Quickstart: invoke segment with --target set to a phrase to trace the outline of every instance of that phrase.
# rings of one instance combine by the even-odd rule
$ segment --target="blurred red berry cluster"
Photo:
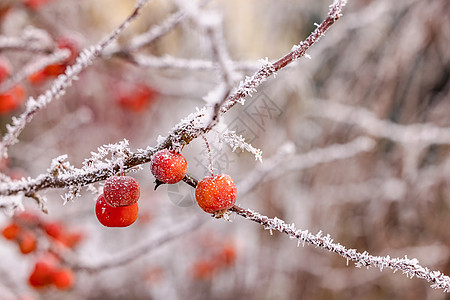
[[[3,228],[2,235],[8,240],[16,242],[23,254],[27,254],[33,252],[38,246],[37,236],[41,237],[42,236],[47,237],[50,243],[65,246],[63,247],[73,248],[82,240],[83,234],[79,231],[69,231],[60,221],[54,221],[48,222],[41,219],[38,215],[27,212],[23,212],[13,218],[11,222]]]
[[[47,249],[39,248],[40,243],[57,247],[64,247],[70,249],[74,248],[82,241],[84,234],[80,231],[70,231],[61,221],[45,221],[37,215],[29,212],[24,212],[12,218],[10,223],[5,226],[2,231],[2,236],[8,240],[17,243],[19,249],[22,254],[36,253],[39,257],[35,263],[29,278],[29,283],[32,288],[41,288],[53,286],[59,289],[67,289],[73,286],[75,278],[73,272],[60,261],[58,257],[53,254]]]
[[[28,281],[31,287],[39,289],[48,287],[53,286],[60,290],[64,290],[69,289],[73,286],[75,281],[75,277],[73,271],[61,265],[58,259],[54,256],[50,255],[46,255],[37,261],[36,262],[33,270],[29,277]]]

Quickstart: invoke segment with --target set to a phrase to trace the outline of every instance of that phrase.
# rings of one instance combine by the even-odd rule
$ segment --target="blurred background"
[[[227,113],[223,122],[264,152],[262,164],[252,154],[234,150],[217,140],[217,132],[207,136],[212,148],[215,173],[229,173],[238,185],[238,205],[283,220],[314,233],[321,230],[346,247],[384,256],[418,258],[422,265],[450,274],[450,191],[449,187],[450,169],[450,2],[446,0],[349,1],[343,16],[308,53],[312,59],[301,59],[265,82],[244,106],[237,106]],[[17,223],[29,236],[14,240],[0,239],[0,299],[361,299],[448,299],[446,293],[432,289],[426,281],[385,270],[356,268],[337,255],[310,246],[298,247],[296,241],[234,215],[230,222],[212,219],[194,203],[193,189],[182,183],[153,190],[155,182],[147,165],[133,175],[141,185],[140,214],[136,223],[124,229],[105,228],[96,220],[94,205],[103,183],[83,190],[82,196],[64,205],[61,197],[68,191],[54,188],[40,193],[48,199],[48,215],[41,213],[32,199],[24,199],[25,213],[0,217],[3,230]],[[20,136],[20,142],[9,149],[9,159],[1,161],[1,172],[13,178],[34,177],[46,172],[53,158],[65,153],[76,168],[102,145],[128,139],[132,150],[156,145],[158,136],[164,136],[181,119],[205,104],[203,98],[222,81],[203,22],[208,16],[219,23],[235,71],[243,78],[258,69],[260,59],[277,60],[303,39],[326,17],[330,1],[210,1],[200,9],[189,1],[154,1],[149,2],[140,16],[109,49],[109,54],[97,59],[62,96],[37,115]],[[3,135],[12,117],[24,110],[25,98],[42,94],[84,47],[96,44],[114,29],[134,10],[135,0],[1,0],[0,9],[0,128]],[[208,156],[201,138],[183,148],[191,176],[201,178],[207,174]],[[137,37],[182,11],[187,11],[181,22],[158,40],[131,50]],[[29,281],[41,261],[66,272],[66,282],[38,288]],[[165,235],[170,241],[137,255],[126,252]],[[115,266],[117,257],[132,257],[126,264]],[[173,230],[185,226],[185,232],[170,239]],[[53,58],[61,49],[70,49],[63,58]],[[199,217],[200,225],[189,223]]]

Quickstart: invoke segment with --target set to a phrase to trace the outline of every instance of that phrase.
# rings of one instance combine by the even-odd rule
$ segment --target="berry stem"
[[[154,190],[158,190],[156,189],[161,185],[165,184],[165,183],[157,179],[155,181],[155,185]]]
[[[213,161],[212,156],[211,149],[207,140],[205,136],[203,135],[201,135],[201,136],[204,141],[206,145],[208,154],[209,162],[209,170],[211,174],[211,176],[214,176],[213,165]]]
[[[198,180],[190,175],[188,174],[187,173],[183,179],[184,182],[194,188],[196,188],[198,183]]]

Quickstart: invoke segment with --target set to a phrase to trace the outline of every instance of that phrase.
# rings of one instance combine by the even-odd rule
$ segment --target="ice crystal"
[[[262,162],[262,150],[259,149],[254,147],[250,144],[246,142],[242,135],[238,135],[233,131],[226,129],[220,136],[222,141],[226,142],[231,147],[233,152],[239,148],[240,149],[244,151],[247,151],[255,155],[255,160],[260,160],[258,161]]]
[[[77,198],[81,196],[81,186],[76,185],[72,185],[68,187],[68,191],[62,196],[63,201],[63,205],[65,205],[69,202],[75,200],[73,199]]]

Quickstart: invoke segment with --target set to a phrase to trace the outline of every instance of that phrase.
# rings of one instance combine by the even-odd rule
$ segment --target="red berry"
[[[187,171],[187,162],[183,155],[174,151],[164,149],[159,151],[152,157],[151,164],[151,171],[154,176],[158,181],[169,184],[173,184],[178,182],[182,180],[185,176]]]
[[[39,84],[43,83],[48,77],[48,76],[45,71],[45,69],[40,70],[28,76],[28,81],[32,84],[38,85]]]
[[[211,279],[214,274],[217,270],[217,266],[216,265],[213,261],[207,260],[198,260],[194,265],[192,270],[192,274],[195,279],[200,280],[207,280]]]
[[[69,289],[73,286],[74,282],[74,276],[73,272],[69,269],[59,269],[61,270],[56,270],[51,273],[52,282],[56,287],[57,288],[63,290]]]
[[[72,35],[67,35],[62,37],[58,39],[57,43],[59,49],[67,49],[70,51],[70,55],[68,59],[66,59],[66,63],[73,63],[80,52],[81,44],[79,36],[74,34],[70,34]]]
[[[61,235],[58,239],[58,241],[62,243],[65,246],[69,248],[73,248],[81,242],[84,237],[83,233],[79,232],[74,232],[76,233],[68,233]]]
[[[16,223],[11,223],[11,224],[7,226],[3,229],[2,234],[7,240],[12,240],[17,239],[18,235],[19,236],[21,229]]]
[[[30,274],[29,281],[30,286],[34,287],[35,288],[40,288],[44,287],[48,285],[53,281],[52,276],[53,267],[48,263],[44,261],[38,261],[35,265],[33,272]]]
[[[44,5],[51,0],[23,0],[24,4],[28,7],[32,9],[37,9],[43,5]]]
[[[223,263],[224,265],[229,266],[233,264],[236,260],[237,256],[236,249],[234,245],[225,245],[222,250],[218,255],[217,260]]]
[[[149,87],[140,83],[139,85],[134,86],[128,90],[122,89],[124,90],[119,90],[119,96],[117,99],[119,105],[126,109],[130,110],[134,112],[140,112],[145,110],[154,100],[156,96],[157,92]]]
[[[7,113],[15,109],[21,104],[24,99],[25,95],[25,93],[22,87],[17,85],[18,86],[16,86],[0,95],[0,113]]]
[[[108,204],[102,193],[97,200],[95,209],[97,218],[101,224],[107,227],[125,227],[130,225],[135,222],[138,216],[138,204],[136,203],[132,205],[119,207],[114,207]]]
[[[195,191],[195,196],[198,204],[204,211],[208,213],[212,213],[231,208],[235,204],[237,191],[235,184],[229,175],[222,174],[203,178],[198,184]]]
[[[64,231],[61,223],[59,222],[52,222],[44,225],[44,229],[47,235],[53,238],[57,239],[62,235]]]
[[[121,206],[127,206],[135,204],[138,200],[140,196],[140,188],[139,184],[136,179],[130,176],[112,176],[106,180],[104,187],[104,195],[106,202],[112,206],[116,207]]]
[[[25,231],[18,237],[20,251],[24,254],[28,254],[32,252],[36,249],[37,243],[36,237],[35,236],[32,232],[26,231]]]
[[[10,11],[11,9],[11,4],[13,3],[3,3],[3,5],[0,5],[0,24],[3,21]]]

